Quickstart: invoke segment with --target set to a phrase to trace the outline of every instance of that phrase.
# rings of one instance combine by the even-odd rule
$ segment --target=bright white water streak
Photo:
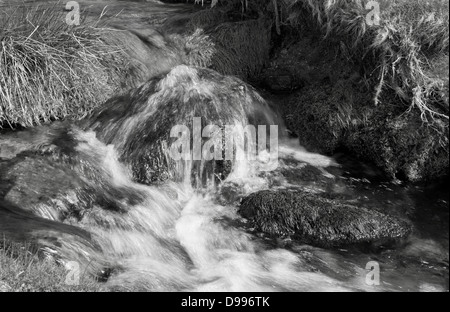
[[[99,164],[116,187],[123,187],[144,195],[144,202],[128,207],[129,211],[122,215],[97,208],[92,209],[92,219],[106,220],[111,226],[103,227],[89,220],[90,216],[79,225],[93,233],[94,239],[102,246],[106,260],[120,267],[109,279],[106,285],[110,289],[147,291],[319,291],[386,290],[382,288],[376,289],[365,284],[366,271],[363,264],[356,265],[336,256],[333,252],[307,246],[302,246],[294,252],[283,249],[268,248],[264,241],[233,225],[237,221],[244,222],[237,214],[237,207],[220,205],[214,199],[214,192],[210,190],[202,194],[193,190],[189,183],[177,184],[172,183],[159,187],[147,186],[135,183],[131,180],[129,171],[118,160],[114,146],[106,146],[97,140],[94,132],[78,132],[77,136],[82,143],[76,149],[85,156],[100,159]],[[254,168],[243,169],[241,163],[239,172],[233,172],[228,179],[242,188],[247,194],[267,187],[267,180],[253,176]],[[280,156],[290,156],[321,168],[334,164],[330,158],[308,152],[289,143],[280,146]],[[345,272],[347,279],[343,282],[310,267],[315,261],[337,272]],[[424,289],[436,286],[425,284]]]
[[[302,260],[294,253],[281,249],[268,250],[253,237],[242,230],[232,226],[223,220],[240,220],[237,211],[237,207],[220,205],[214,202],[212,195],[195,193],[189,184],[172,184],[160,188],[138,184],[131,181],[130,173],[118,160],[113,146],[106,146],[97,140],[94,132],[78,132],[78,138],[82,143],[76,148],[79,152],[89,157],[100,157],[102,169],[108,173],[114,186],[129,188],[146,195],[143,203],[130,207],[127,213],[119,217],[115,214],[104,210],[91,212],[106,220],[115,219],[116,227],[103,228],[84,222],[84,227],[94,234],[94,238],[100,243],[108,260],[124,268],[108,280],[107,286],[129,289],[165,291],[177,290],[198,291],[280,291],[284,290],[299,291],[343,291],[347,289],[338,282],[320,273],[308,272],[302,268]],[[238,176],[239,183],[254,184],[245,188],[254,191],[265,186],[263,182],[250,176]]]

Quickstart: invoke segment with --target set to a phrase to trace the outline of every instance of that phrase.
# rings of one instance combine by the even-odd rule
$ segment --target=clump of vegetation
[[[65,266],[48,257],[38,248],[32,244],[28,243],[13,243],[2,240],[0,243],[0,291],[13,292],[54,292],[83,291],[96,292],[102,290],[101,283],[95,280],[87,273],[80,272],[78,285],[73,285],[75,280],[71,276],[67,277],[70,273]],[[65,282],[69,279],[69,283]]]
[[[308,23],[312,20],[323,33],[327,40],[341,45],[351,62],[361,65],[364,70],[368,84],[373,87],[375,105],[383,105],[381,94],[386,90],[394,91],[400,103],[404,105],[406,111],[419,110],[423,122],[434,125],[444,133],[448,126],[449,107],[448,96],[449,12],[449,2],[445,0],[422,1],[388,0],[377,1],[380,6],[380,24],[366,22],[371,11],[366,8],[367,1],[336,0],[280,0],[279,5],[284,13],[283,24],[300,28],[305,22],[304,17],[309,15]]]
[[[67,118],[80,119],[90,113],[97,105],[105,100],[120,87],[120,73],[123,61],[118,48],[105,43],[101,38],[100,20],[92,21],[82,19],[79,26],[66,24],[66,12],[59,6],[29,5],[3,7],[0,13],[0,127],[32,126],[53,120]]]
[[[201,28],[197,28],[194,32],[185,39],[181,39],[175,38],[185,47],[185,51],[187,51],[185,60],[188,65],[208,68],[212,66],[212,59],[216,50],[216,45],[212,40],[209,35],[205,34],[204,30]]]

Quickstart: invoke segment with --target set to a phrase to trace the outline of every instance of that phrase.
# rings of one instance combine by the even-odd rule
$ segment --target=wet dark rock
[[[65,219],[68,215],[80,213],[82,209],[92,205],[89,196],[82,197],[83,191],[87,186],[74,172],[65,166],[55,163],[51,160],[46,158],[33,155],[23,156],[0,165],[0,174],[2,177],[0,188],[0,197],[10,202],[20,206],[24,209],[47,219],[60,221]]]
[[[340,147],[349,128],[363,126],[358,113],[357,108],[370,100],[369,95],[364,93],[353,93],[352,89],[353,87],[352,83],[346,80],[341,80],[335,84],[309,85],[298,92],[293,94],[290,99],[286,101],[282,107],[286,121],[287,127],[290,129],[299,137],[300,143],[311,151],[331,155]]]
[[[367,162],[373,163],[391,178],[415,182],[419,181],[436,179],[448,175],[449,164],[448,151],[448,138],[442,135],[445,131],[445,125],[432,124],[428,126],[424,125],[420,117],[416,112],[400,115],[399,111],[394,111],[396,104],[387,104],[383,107],[372,105],[369,93],[359,92],[349,80],[342,80],[335,84],[311,85],[294,94],[288,102],[283,106],[284,114],[288,128],[299,136],[300,143],[312,151],[331,155],[341,148]]]
[[[244,217],[250,219],[256,230],[277,236],[292,236],[306,243],[323,247],[333,247],[364,243],[387,244],[395,243],[408,236],[412,228],[407,222],[379,212],[352,205],[344,204],[330,199],[324,198],[317,194],[288,190],[279,191],[261,191],[250,195],[242,201],[239,212]]]
[[[280,77],[286,76],[282,72],[288,71],[291,81],[302,80],[305,86],[293,93],[289,99],[280,101],[280,107],[288,128],[299,138],[301,145],[314,152],[331,155],[342,149],[366,162],[375,164],[388,178],[414,182],[439,179],[449,174],[449,158],[448,121],[429,118],[429,123],[424,123],[417,108],[405,113],[411,103],[401,101],[395,93],[387,88],[383,89],[378,105],[374,103],[375,92],[367,81],[369,74],[364,75],[364,64],[350,63],[346,57],[346,48],[319,40],[311,35],[306,35],[284,48],[285,52],[275,53],[275,57],[271,62],[271,68],[279,68]],[[448,75],[445,75],[447,94],[442,95],[442,106],[448,105]],[[441,67],[448,66],[448,58]]]
[[[391,178],[414,182],[437,179],[448,175],[449,166],[448,149],[448,141],[442,135],[445,130],[445,125],[424,125],[419,115],[414,112],[397,116],[398,112],[391,111],[395,104],[378,107],[373,106],[368,95],[357,91],[351,82],[343,80],[334,85],[308,86],[292,96],[283,108],[286,121],[288,128],[298,135],[301,144],[313,151],[330,155],[343,148],[349,153],[367,162],[372,163],[382,170],[384,174]]]
[[[273,92],[287,92],[295,90],[302,87],[305,83],[302,77],[295,76],[295,74],[288,68],[270,68],[266,69],[263,75],[264,84],[266,88]]]
[[[335,181],[329,177],[324,176],[324,173],[318,168],[308,164],[304,163],[299,165],[282,167],[280,171],[287,181],[294,184],[299,181],[303,182],[307,182],[326,185],[330,183]]]
[[[194,134],[193,127],[193,117],[201,118],[202,129],[207,125],[216,125],[222,129],[226,125],[240,124],[244,126],[250,123],[257,125],[269,123],[266,103],[253,88],[236,78],[219,74],[209,69],[180,66],[175,68],[167,75],[152,79],[141,87],[123,96],[111,99],[84,124],[85,129],[94,130],[104,144],[114,144],[119,153],[120,159],[131,167],[134,179],[138,182],[148,184],[157,183],[168,179],[181,180],[185,178],[183,167],[191,164],[186,162],[173,160],[168,153],[169,148],[178,138],[169,137],[173,126],[186,126],[189,131],[191,148]],[[207,180],[216,177],[224,179],[231,170],[231,161],[225,160],[210,161],[204,164],[195,159],[191,172],[194,184],[201,185]],[[203,138],[202,145],[209,138]]]
[[[370,127],[354,129],[348,133],[343,142],[347,148],[351,149],[360,158],[370,160],[390,176],[397,179],[414,182],[436,180],[449,175],[449,153],[448,132],[444,125],[424,125],[418,113],[412,112],[398,117],[387,116],[380,114],[373,119]],[[443,134],[447,131],[447,139]]]
[[[90,215],[91,209],[113,211],[119,215],[128,211],[129,207],[143,201],[145,195],[136,190],[123,185],[115,185],[111,178],[111,173],[104,165],[102,155],[95,155],[95,151],[82,151],[76,149],[85,142],[76,135],[77,128],[67,125],[53,125],[49,127],[34,128],[34,132],[25,131],[5,135],[0,138],[2,145],[0,152],[0,198],[18,206],[34,215],[51,220],[67,222],[81,222],[87,213],[93,222],[107,226],[106,222],[100,218]]]
[[[108,180],[108,176],[99,168],[95,168],[95,164],[84,163],[83,167],[79,164],[72,164],[73,168],[66,163],[59,163],[52,158],[40,155],[28,153],[9,161],[0,163],[0,174],[2,178],[0,185],[0,198],[19,206],[35,215],[51,220],[60,221],[72,220],[76,222],[83,219],[84,214],[95,207],[120,213],[128,211],[127,205],[142,201],[143,195],[125,188],[112,185]],[[97,221],[103,223],[102,219]],[[89,175],[91,179],[86,179]]]
[[[308,85],[315,84],[332,78],[336,74],[332,71],[341,71],[341,68],[332,65],[340,64],[336,61],[334,51],[330,50],[324,53],[322,45],[315,42],[310,38],[304,37],[302,38],[297,38],[290,44],[286,42],[287,46],[280,51],[276,51],[270,63],[270,66],[264,70],[262,77],[265,85],[268,89],[274,92],[282,92],[293,91]]]

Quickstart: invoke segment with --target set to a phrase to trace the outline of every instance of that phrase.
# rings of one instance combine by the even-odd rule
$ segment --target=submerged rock
[[[319,195],[289,190],[279,191],[261,191],[250,195],[242,201],[239,212],[244,217],[250,219],[256,230],[278,236],[292,235],[304,242],[322,247],[331,247],[362,243],[389,243],[406,237],[411,231],[410,225],[406,222],[379,212],[351,205],[339,203],[329,199],[323,198]]]
[[[107,228],[121,222],[116,222],[132,206],[143,202],[146,195],[141,191],[119,181],[115,181],[113,177],[120,166],[115,161],[114,150],[110,147],[102,145],[95,137],[93,133],[80,131],[77,127],[66,124],[53,124],[48,127],[38,127],[31,130],[5,134],[0,139],[0,200],[4,200],[36,216],[55,221],[77,224],[87,222]],[[102,217],[106,214],[114,216],[106,220]]]
[[[82,220],[85,214],[96,207],[121,214],[128,211],[128,205],[142,201],[142,194],[134,190],[130,190],[123,186],[114,185],[111,180],[111,174],[100,164],[101,160],[79,153],[69,155],[61,151],[61,146],[53,145],[51,151],[44,150],[36,151],[31,150],[22,152],[13,159],[0,161],[0,198],[19,206],[23,209],[37,216],[56,221],[75,222]]]
[[[19,205],[26,211],[32,212],[36,215],[52,220],[61,221],[73,214],[79,213],[89,205],[89,197],[86,193],[83,201],[81,190],[87,186],[74,172],[65,166],[58,164],[51,160],[35,155],[24,155],[11,161],[0,163],[0,172],[2,179],[0,186],[0,197],[14,204]]]

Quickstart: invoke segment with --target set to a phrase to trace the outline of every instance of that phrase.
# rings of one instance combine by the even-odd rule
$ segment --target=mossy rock
[[[306,243],[323,247],[333,247],[364,243],[389,244],[397,242],[408,236],[411,230],[410,223],[379,212],[352,205],[345,204],[314,194],[291,190],[281,190],[279,191],[261,191],[250,195],[241,202],[239,213],[244,217],[249,219],[256,230],[275,236],[292,236]]]
[[[153,184],[168,180],[184,181],[186,166],[191,166],[192,183],[197,186],[204,185],[207,179],[218,177],[222,180],[230,173],[232,160],[227,159],[208,161],[202,164],[200,160],[195,160],[191,163],[184,161],[176,161],[167,153],[173,142],[179,139],[170,136],[171,129],[175,126],[186,126],[189,131],[191,146],[193,148],[194,118],[201,118],[201,127],[208,125],[215,125],[222,129],[226,126],[239,124],[244,127],[249,124],[255,125],[270,124],[267,102],[252,87],[235,77],[224,76],[210,69],[184,66],[175,68],[168,74],[150,80],[141,87],[121,96],[110,99],[83,124],[85,130],[94,130],[105,144],[113,144],[118,151],[121,161],[129,165],[137,182],[147,184]],[[202,144],[209,139],[203,138]]]
[[[400,114],[402,106],[395,102],[376,107],[368,96],[358,91],[350,81],[342,81],[333,86],[328,84],[308,86],[293,95],[283,109],[287,126],[298,136],[301,144],[312,151],[331,155],[341,148],[369,163],[375,164],[379,168],[390,178],[414,182],[438,179],[449,174],[449,160],[448,125],[438,120],[425,124],[417,111]],[[389,97],[384,100],[389,102]]]
[[[381,114],[372,122],[371,126],[354,129],[347,134],[344,144],[348,149],[361,158],[370,160],[392,178],[415,182],[431,180],[445,177],[449,172],[449,153],[448,138],[439,133],[438,124],[425,125],[417,113],[413,112],[396,117],[388,116]],[[444,126],[439,131],[445,131]]]
[[[282,105],[282,110],[288,127],[299,137],[300,143],[311,151],[331,155],[339,147],[347,129],[361,123],[357,107],[367,102],[367,96],[362,93],[352,91],[353,86],[351,81],[341,80],[334,85],[327,83],[319,85],[309,85],[292,95],[286,103]]]

